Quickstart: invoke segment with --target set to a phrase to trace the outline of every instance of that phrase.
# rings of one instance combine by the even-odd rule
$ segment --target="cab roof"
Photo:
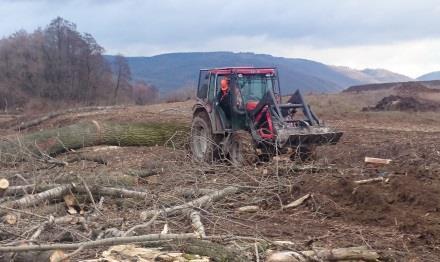
[[[200,69],[202,70],[200,71],[209,71],[210,73],[219,74],[230,74],[234,73],[241,74],[273,74],[276,72],[276,68],[269,67],[267,68],[246,67],[226,67],[224,68]]]

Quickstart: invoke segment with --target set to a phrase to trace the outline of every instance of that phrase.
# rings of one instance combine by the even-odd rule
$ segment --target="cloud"
[[[241,0],[220,2],[213,0],[167,0],[155,1],[151,0],[115,1],[96,0],[86,1],[75,0],[59,1],[27,1],[0,1],[0,35],[6,36],[21,28],[32,30],[39,26],[47,25],[55,16],[61,16],[77,24],[79,31],[89,32],[111,53],[123,53],[131,55],[150,55],[174,51],[213,51],[217,50],[250,51],[315,59],[327,63],[361,67],[387,67],[413,76],[428,69],[440,69],[440,65],[435,61],[437,49],[435,45],[440,40],[440,30],[436,29],[440,22],[440,2],[432,0],[417,1],[401,0],[345,0],[339,1],[317,0],[303,1],[279,0],[270,2],[261,0]]]

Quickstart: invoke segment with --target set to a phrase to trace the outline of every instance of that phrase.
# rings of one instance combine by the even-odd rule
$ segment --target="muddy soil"
[[[363,111],[406,111],[417,112],[432,111],[436,111],[440,109],[440,103],[414,98],[416,97],[406,96],[392,95],[385,97],[381,100],[373,107],[367,107],[363,108]]]

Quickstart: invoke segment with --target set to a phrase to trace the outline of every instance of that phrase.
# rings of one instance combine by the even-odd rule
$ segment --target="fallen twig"
[[[362,180],[354,181],[354,183],[359,185],[372,183],[379,182],[383,182],[383,181],[387,182],[388,179],[384,179],[383,177],[379,177],[375,178],[367,179]]]
[[[365,157],[365,163],[376,164],[382,164],[387,165],[385,164],[390,164],[392,160],[390,159],[375,158],[371,157]]]

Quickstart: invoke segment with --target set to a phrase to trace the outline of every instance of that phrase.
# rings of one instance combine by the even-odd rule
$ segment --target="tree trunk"
[[[90,121],[76,124],[60,128],[41,131],[21,136],[11,136],[0,139],[0,161],[11,161],[24,159],[28,156],[32,155],[37,156],[44,154],[53,155],[72,149],[76,149],[84,147],[100,145],[135,146],[146,146],[163,145],[172,138],[173,140],[173,145],[178,147],[184,145],[188,128],[185,124],[171,123],[142,123],[122,124],[107,122]]]

